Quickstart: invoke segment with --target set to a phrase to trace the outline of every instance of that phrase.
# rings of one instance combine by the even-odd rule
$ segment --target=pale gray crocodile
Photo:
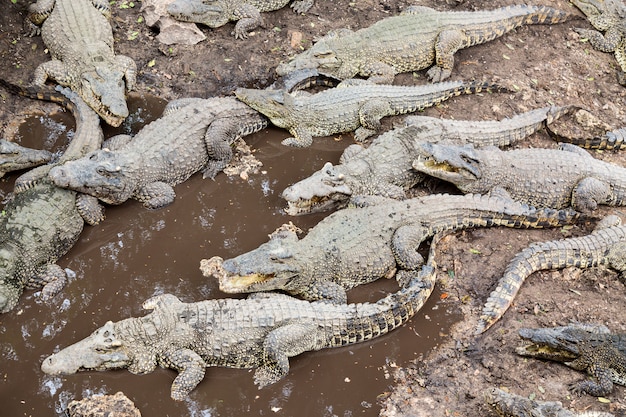
[[[110,125],[118,127],[129,114],[125,96],[126,90],[132,90],[136,83],[136,64],[130,57],[114,54],[114,40],[111,25],[109,21],[111,15],[109,2],[105,0],[38,0],[30,5],[27,23],[30,27],[31,34],[41,33],[43,41],[50,52],[52,60],[42,64],[35,70],[33,84],[43,86],[48,79],[53,79],[60,84],[71,88]]]
[[[42,288],[42,299],[49,299],[62,289],[66,281],[66,272],[55,262],[67,253],[78,239],[85,222],[96,224],[104,218],[102,209],[94,198],[56,187],[47,178],[47,173],[54,164],[77,158],[99,147],[103,138],[98,115],[74,93],[67,89],[58,88],[67,98],[58,93],[37,94],[32,98],[44,98],[59,102],[70,108],[76,119],[76,133],[63,155],[54,163],[38,167],[23,175],[28,179],[22,181],[25,186],[23,191],[18,193],[5,206],[0,214],[0,313],[6,313],[14,308],[25,288]],[[28,95],[30,90],[24,90],[22,95]]]
[[[406,127],[396,128],[377,137],[367,149],[355,143],[349,146],[342,155],[338,165],[327,162],[321,169],[310,176],[286,188],[281,195],[288,203],[287,213],[291,215],[299,215],[330,210],[346,206],[353,195],[374,195],[397,199],[406,199],[406,190],[421,182],[426,176],[412,168],[413,160],[418,157],[418,145],[425,142],[473,143],[477,146],[509,146],[532,134],[577,107],[572,106],[560,107],[550,106],[523,113],[500,121],[461,121],[421,116],[410,116],[406,118]]]
[[[185,304],[172,294],[158,295],[144,302],[143,307],[153,311],[146,316],[107,323],[85,339],[63,349],[45,359],[40,369],[47,374],[72,374],[82,370],[103,370],[125,368],[136,375],[151,372],[158,366],[175,369],[178,373],[171,387],[171,398],[182,401],[204,379],[206,367],[255,368],[254,381],[261,388],[278,381],[289,373],[289,358],[308,351],[345,346],[367,341],[385,334],[407,322],[424,304],[431,294],[435,279],[435,266],[430,262],[410,280],[408,286],[373,303],[335,305],[325,302],[310,302],[275,293],[256,294],[244,299],[216,299]]]
[[[261,13],[278,10],[287,5],[291,0],[175,0],[167,6],[167,11],[173,18],[186,22],[200,23],[212,28],[220,27],[231,21],[237,21],[234,31],[235,39],[246,39],[250,31],[263,24]],[[306,13],[313,5],[315,0],[296,0],[290,5],[296,13]]]
[[[235,92],[236,97],[268,117],[274,125],[287,129],[294,137],[283,140],[284,145],[303,147],[311,146],[313,136],[328,136],[338,133],[355,131],[355,139],[360,142],[380,129],[382,117],[413,112],[435,105],[452,97],[464,94],[471,94],[483,91],[492,91],[503,92],[509,90],[495,84],[457,81],[418,86],[406,86],[380,85],[354,80],[350,82],[343,82],[336,87],[312,94],[304,92],[291,93],[281,90],[263,90],[239,88]]]
[[[517,5],[491,10],[470,12],[466,11],[439,11],[423,6],[410,6],[400,15],[384,19],[369,27],[354,31],[343,29],[333,31],[320,39],[308,50],[296,56],[289,62],[279,65],[276,70],[279,75],[284,75],[294,70],[304,68],[316,68],[320,71],[345,79],[360,75],[376,83],[391,84],[395,74],[420,70],[431,67],[427,74],[431,81],[442,81],[450,76],[454,63],[454,53],[458,50],[493,40],[518,27],[529,24],[550,24],[563,22],[573,15],[544,6]]]
[[[580,211],[589,212],[596,209],[598,205],[620,206],[626,204],[626,168],[593,158],[587,151],[570,144],[561,144],[561,149],[542,149],[538,148],[503,151],[494,147],[477,149],[472,145],[458,146],[441,144],[424,144],[420,146],[420,157],[412,164],[416,170],[452,183],[465,193],[488,193],[494,189],[504,189],[515,199],[539,207],[550,207],[559,208],[571,206]]]
[[[621,218],[611,214],[599,222],[593,232],[586,236],[558,240],[538,243],[534,243],[516,255],[507,267],[495,290],[490,295],[482,311],[476,333],[482,333],[492,326],[508,309],[526,278],[535,272],[542,270],[559,269],[568,267],[589,268],[603,265],[610,267],[623,275],[626,271],[626,226],[621,226]]]
[[[433,195],[401,201],[389,199],[369,206],[370,198],[362,197],[354,203],[363,206],[340,210],[329,215],[309,231],[300,241],[294,230],[283,230],[273,234],[268,242],[249,252],[223,262],[223,273],[218,275],[221,290],[230,293],[281,290],[308,300],[328,299],[334,302],[345,303],[347,299],[346,290],[385,277],[395,277],[402,285],[407,274],[411,274],[422,264],[423,258],[418,252],[419,244],[436,233],[472,227],[506,226],[511,227],[537,228],[555,226],[575,221],[577,214],[574,210],[555,211],[551,209],[539,210],[514,201],[504,194],[492,197],[473,195]]]
[[[169,103],[162,117],[145,126],[133,137],[122,135],[110,139],[101,150],[94,151],[82,158],[53,168],[48,175],[56,185],[91,195],[109,204],[120,204],[131,198],[141,201],[145,207],[156,209],[172,203],[175,197],[173,186],[186,180],[194,173],[203,170],[205,177],[213,177],[226,166],[232,157],[231,145],[238,137],[250,134],[267,126],[267,120],[256,111],[232,97],[216,97],[207,99],[191,98],[175,100]]]

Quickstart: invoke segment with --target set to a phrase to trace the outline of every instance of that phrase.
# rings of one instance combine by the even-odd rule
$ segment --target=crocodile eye
[[[108,170],[101,166],[98,166],[96,169],[97,174],[102,175],[100,176],[108,177],[110,176],[110,172]]]
[[[90,155],[89,158],[90,161],[96,161],[98,159],[97,154],[93,153],[95,154]]]

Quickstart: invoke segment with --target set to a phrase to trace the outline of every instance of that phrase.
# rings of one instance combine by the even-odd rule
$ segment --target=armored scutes
[[[136,82],[136,64],[131,58],[114,54],[114,40],[111,26],[109,22],[110,14],[109,2],[105,0],[39,0],[29,6],[28,23],[31,27],[31,34],[41,33],[44,42],[51,54],[52,60],[42,64],[35,70],[33,83],[42,87],[49,78],[74,91],[111,126],[119,126],[129,114],[125,97],[126,90],[132,90]]]
[[[330,210],[346,206],[352,195],[373,195],[397,199],[405,199],[407,189],[421,182],[425,176],[412,168],[412,162],[419,156],[419,145],[426,142],[472,143],[476,146],[493,146],[504,147],[515,143],[537,131],[575,108],[574,106],[560,107],[551,106],[538,109],[498,121],[460,121],[422,116],[411,116],[406,119],[406,127],[394,129],[379,136],[366,148],[356,144],[349,146],[342,155],[338,165],[327,163],[317,172],[285,189],[281,195],[288,203],[287,213],[291,215],[299,215]]]
[[[610,413],[591,411],[587,411],[579,413],[573,412],[564,408],[561,402],[557,401],[539,401],[515,394],[513,394],[498,388],[493,388],[485,392],[485,402],[493,407],[501,417],[616,417]]]
[[[55,262],[74,245],[83,229],[84,221],[94,225],[103,219],[103,214],[95,199],[56,187],[47,178],[47,172],[52,165],[44,165],[26,173],[29,181],[23,181],[25,190],[16,194],[14,198],[6,204],[0,217],[0,312],[5,313],[14,308],[25,287],[32,288],[43,287],[42,298],[48,299],[61,290],[66,281],[66,272]],[[69,106],[75,116],[77,128],[73,139],[59,162],[78,157],[99,147],[103,139],[98,117],[76,94],[65,88],[62,92],[74,103]]]
[[[428,72],[429,79],[435,82],[442,81],[450,76],[454,63],[454,53],[458,50],[493,40],[514,29],[526,24],[549,24],[562,22],[570,18],[570,14],[543,6],[518,5],[487,11],[465,12],[442,12],[423,6],[409,6],[403,14],[384,19],[367,28],[354,31],[343,29],[331,32],[316,43],[308,50],[296,56],[289,62],[278,66],[276,71],[280,76],[300,68],[316,68],[321,72],[330,74],[346,80],[360,74],[377,83],[392,84],[395,74],[425,69],[435,64]]]
[[[237,21],[234,32],[235,38],[244,39],[248,37],[248,33],[264,23],[260,13],[278,10],[287,5],[291,0],[176,0],[168,5],[167,11],[175,19],[187,22],[200,23],[212,28],[220,27],[231,21]],[[290,6],[298,13],[306,13],[313,5],[315,0],[296,0]]]
[[[573,29],[578,33],[589,40],[590,43],[594,48],[603,52],[613,52],[622,71],[618,73],[618,82],[626,87],[626,6],[622,0],[571,0],[571,2],[583,12],[587,17],[589,21],[596,30],[583,29],[579,28]]]
[[[572,323],[567,326],[547,328],[530,329],[526,328],[520,330],[519,334],[527,343],[515,349],[519,355],[562,362],[573,369],[589,373],[597,381],[587,380],[578,383],[572,388],[574,392],[579,394],[584,393],[595,396],[604,396],[613,392],[613,384],[626,385],[626,334],[613,334],[604,325],[580,323]]]
[[[313,136],[328,136],[338,133],[355,131],[355,140],[360,141],[370,136],[380,129],[380,121],[383,117],[414,112],[435,105],[452,97],[464,94],[471,94],[483,91],[509,91],[496,84],[456,81],[422,86],[406,86],[378,85],[369,83],[343,82],[339,86],[312,95],[304,92],[294,94],[281,90],[261,90],[240,88],[235,91],[237,98],[268,117],[274,125],[287,129],[294,137],[283,140],[284,145],[303,147],[311,146]]]
[[[622,274],[626,271],[626,226],[621,226],[621,220],[616,216],[608,216],[599,223],[590,235],[533,244],[516,255],[507,267],[503,276],[499,281],[497,287],[490,295],[484,307],[480,317],[477,333],[482,333],[494,324],[507,310],[526,278],[533,273],[541,270],[560,269],[572,266],[580,268],[587,268],[605,265],[612,268]]]
[[[267,125],[267,120],[257,112],[232,97],[202,99],[194,98],[176,100],[168,104],[163,116],[144,127],[133,137],[122,135],[109,139],[107,147],[93,152],[78,160],[53,168],[50,172],[50,177],[55,185],[91,195],[109,204],[120,204],[132,197],[148,208],[160,208],[174,201],[175,195],[173,186],[182,182],[198,171],[204,170],[204,175],[212,178],[227,165],[233,155],[230,146],[237,138],[260,130]]]
[[[178,373],[171,387],[171,398],[182,401],[204,378],[206,367],[255,368],[254,381],[261,388],[278,381],[289,373],[289,358],[305,352],[360,343],[385,334],[407,322],[424,304],[433,290],[435,278],[434,264],[430,263],[411,279],[408,286],[373,303],[335,305],[324,302],[310,302],[275,293],[257,294],[245,299],[217,299],[185,304],[171,294],[156,296],[146,301],[142,307],[153,310],[148,316],[107,323],[88,337],[48,357],[42,364],[42,371],[51,374],[71,374],[81,370],[103,370],[125,368],[136,375],[151,372],[158,366],[175,369]]]
[[[589,212],[596,209],[598,205],[620,206],[626,204],[626,168],[593,158],[587,151],[570,144],[561,144],[561,149],[522,149],[503,151],[494,147],[475,149],[472,145],[460,146],[440,144],[423,144],[420,149],[421,157],[415,160],[413,166],[416,170],[452,183],[465,193],[488,193],[495,189],[502,189],[511,194],[512,198],[539,207],[548,207],[559,208],[571,206],[582,212]]]
[[[223,262],[223,273],[217,274],[222,291],[229,293],[281,290],[308,300],[328,300],[344,304],[347,299],[346,290],[385,277],[395,277],[401,284],[421,266],[423,259],[417,250],[421,242],[438,232],[473,227],[503,226],[530,228],[550,227],[575,221],[577,213],[573,211],[538,210],[516,202],[505,196],[490,197],[475,195],[431,195],[402,201],[373,199],[379,204],[368,205],[372,198],[362,197],[354,203],[364,206],[340,210],[328,216],[313,228],[300,241],[292,229],[279,230],[272,235],[270,241],[251,251]]]

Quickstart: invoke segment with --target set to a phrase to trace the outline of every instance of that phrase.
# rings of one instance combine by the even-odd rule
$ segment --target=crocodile
[[[199,23],[212,28],[218,28],[232,21],[236,21],[234,35],[236,39],[247,39],[250,31],[262,25],[263,21],[261,13],[279,10],[288,4],[291,0],[176,0],[167,6],[168,13],[175,19],[186,22]],[[306,13],[313,5],[315,0],[297,0],[290,5],[296,13]]]
[[[566,365],[576,370],[585,371],[596,379],[582,381],[572,386],[572,391],[578,394],[586,393],[593,396],[606,396],[612,392],[615,384],[626,385],[626,335],[613,333],[604,325],[585,323],[572,323],[566,326],[533,329],[527,328],[520,329],[519,333],[526,343],[515,350],[519,355],[562,362]]]
[[[574,28],[574,30],[588,40],[591,45],[596,49],[603,52],[613,52],[621,69],[618,73],[618,82],[626,87],[626,7],[622,0],[571,0],[572,3],[584,13],[591,24],[596,30],[578,28]]]
[[[568,13],[543,6],[516,5],[493,10],[470,12],[439,11],[423,6],[410,6],[400,15],[383,19],[369,27],[354,31],[343,29],[330,32],[315,43],[312,47],[296,56],[288,62],[279,65],[275,71],[281,76],[299,68],[314,68],[342,79],[349,79],[359,75],[380,84],[392,84],[395,75],[399,73],[417,71],[431,67],[426,74],[432,82],[442,81],[449,77],[454,65],[454,53],[458,50],[493,40],[518,27],[529,24],[551,24],[563,22],[574,16]]]
[[[551,209],[539,210],[514,201],[503,193],[497,196],[464,195],[432,195],[400,201],[391,199],[381,202],[368,196],[361,196],[352,202],[357,206],[337,211],[328,216],[311,229],[305,237],[299,240],[295,231],[286,229],[273,234],[269,241],[249,252],[223,262],[223,273],[217,275],[221,291],[229,293],[281,290],[308,300],[328,300],[338,303],[345,303],[347,299],[346,290],[385,277],[395,277],[400,284],[423,263],[423,258],[417,251],[422,241],[436,233],[473,227],[505,226],[512,227],[538,228],[570,223],[577,219],[578,213],[570,209],[561,211]]]
[[[576,108],[572,106],[558,107],[552,106],[529,111],[501,121],[461,121],[423,116],[410,116],[406,118],[404,127],[394,129],[377,137],[367,149],[355,143],[349,146],[342,155],[338,165],[327,162],[321,169],[310,176],[286,188],[281,195],[288,203],[287,213],[291,215],[299,215],[324,211],[345,207],[353,195],[377,195],[389,198],[406,199],[406,190],[421,182],[426,176],[412,169],[412,161],[418,157],[417,145],[427,141],[432,142],[473,143],[477,146],[495,146],[502,147],[514,144]]]
[[[411,280],[408,286],[373,303],[334,305],[323,301],[309,302],[278,293],[254,294],[245,299],[214,299],[191,303],[181,302],[176,296],[169,294],[158,295],[144,302],[142,307],[153,311],[144,317],[123,319],[117,322],[109,321],[86,338],[57,352],[44,360],[40,369],[47,374],[73,374],[80,370],[103,370],[125,368],[137,375],[151,372],[158,366],[175,369],[178,373],[171,387],[171,397],[175,400],[185,400],[189,394],[205,377],[205,367],[216,366],[247,369],[256,368],[253,381],[261,388],[277,382],[289,373],[289,358],[308,351],[353,345],[381,336],[404,324],[422,307],[434,288],[435,278],[434,263],[428,263]]]
[[[14,171],[22,170],[45,164],[51,161],[53,156],[52,153],[46,150],[42,150],[25,147],[13,142],[2,139],[0,139],[0,177],[3,177],[6,173]]]
[[[40,0],[30,5],[26,24],[31,35],[41,33],[43,40],[53,59],[40,65],[34,71],[33,85],[43,86],[49,78],[74,91],[111,126],[119,126],[129,113],[125,96],[126,90],[132,90],[136,83],[136,64],[130,57],[114,54],[114,39],[109,19],[111,14],[109,2],[105,0]]]
[[[495,84],[457,81],[420,86],[404,86],[380,85],[354,80],[342,82],[336,87],[313,94],[300,91],[291,93],[281,90],[263,90],[239,88],[234,92],[237,98],[267,116],[274,125],[288,129],[293,136],[282,141],[284,145],[299,147],[307,147],[311,145],[313,136],[328,136],[338,133],[355,131],[355,140],[362,141],[380,129],[380,119],[386,116],[404,114],[421,110],[458,95],[490,91],[504,92],[509,90]]]
[[[579,211],[587,213],[596,209],[598,205],[620,206],[626,204],[626,168],[593,158],[587,151],[571,144],[561,144],[559,149],[520,149],[503,151],[495,147],[475,148],[471,145],[460,146],[424,143],[420,147],[420,156],[414,161],[413,166],[418,171],[452,183],[463,192],[474,193],[487,193],[495,189],[504,189],[514,198],[534,206],[559,208],[571,206]]]
[[[58,86],[56,96],[52,93],[38,94],[32,98],[49,98],[53,101],[60,102],[70,109],[76,119],[76,129],[74,137],[58,161],[35,168],[23,175],[28,176],[28,187],[16,194],[5,206],[0,217],[0,313],[6,313],[14,308],[25,288],[42,288],[41,295],[44,300],[50,299],[64,287],[67,278],[64,270],[55,262],[69,251],[78,239],[85,222],[92,225],[96,224],[104,218],[102,209],[95,198],[78,194],[73,191],[58,188],[48,180],[47,173],[54,164],[70,160],[99,147],[103,138],[98,116],[77,94],[68,89]],[[66,101],[59,97],[60,93],[67,97]],[[28,95],[28,90],[24,90],[24,95]]]
[[[584,236],[532,244],[514,257],[508,265],[496,288],[490,295],[482,311],[476,333],[482,333],[492,326],[504,313],[509,307],[526,278],[535,272],[542,270],[561,269],[572,266],[580,268],[587,268],[605,265],[623,274],[626,270],[626,226],[621,225],[620,217],[611,214],[598,223],[591,234]]]
[[[232,97],[215,97],[207,99],[185,98],[174,100],[168,104],[162,116],[144,127],[132,138],[128,135],[119,135],[109,139],[100,150],[93,151],[81,158],[56,167],[50,170],[49,176],[56,185],[91,195],[108,204],[120,204],[131,198],[138,200],[147,208],[156,209],[171,203],[176,199],[173,186],[185,181],[194,173],[204,169],[204,177],[212,178],[229,163],[232,155],[230,146],[238,137],[256,132],[267,126],[267,120],[256,111]]]
[[[626,140],[626,128],[620,128],[609,131],[601,135],[578,137],[572,137],[561,134],[548,127],[547,131],[556,141],[563,143],[569,143],[586,149],[599,150],[622,150],[625,146],[624,144]]]
[[[574,412],[564,408],[561,402],[557,401],[541,401],[515,394],[509,392],[499,388],[492,388],[484,392],[485,402],[494,408],[500,416],[505,417],[616,417],[611,413],[595,411]]]

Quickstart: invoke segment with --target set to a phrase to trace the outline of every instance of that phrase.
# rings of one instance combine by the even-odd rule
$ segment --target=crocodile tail
[[[61,105],[68,109],[72,110],[73,103],[64,95],[56,89],[51,87],[27,86],[22,86],[12,83],[0,78],[0,86],[4,87],[8,91],[13,94],[29,98],[53,102]]]
[[[626,140],[626,127],[608,132],[602,136],[588,137],[584,137],[580,138],[561,135],[550,129],[548,129],[548,133],[557,141],[573,144],[586,149],[605,150],[621,150]]]
[[[497,83],[491,82],[485,82],[472,81],[465,83],[459,87],[454,95],[473,94],[481,92],[500,93],[514,93],[514,91],[504,86]]]
[[[530,11],[532,12],[522,17],[522,24],[530,25],[533,24],[555,24],[564,22],[576,16],[574,14],[560,10],[545,6],[529,6]]]

